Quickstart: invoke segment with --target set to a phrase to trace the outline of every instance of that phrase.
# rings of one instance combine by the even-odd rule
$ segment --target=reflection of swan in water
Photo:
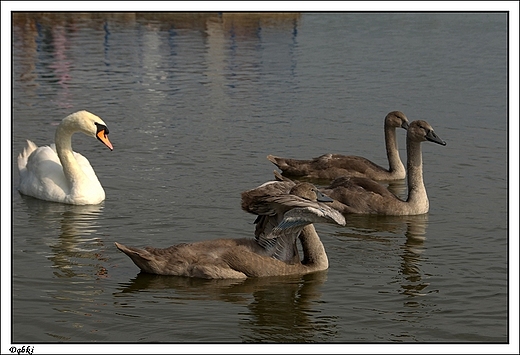
[[[51,232],[42,232],[46,235],[55,235],[52,231],[56,230],[57,238],[50,239],[47,243],[52,251],[48,258],[53,264],[54,269],[53,274],[57,277],[64,277],[68,278],[89,276],[101,277],[106,274],[106,269],[96,262],[105,261],[99,250],[103,243],[100,239],[95,236],[99,227],[98,221],[103,209],[103,205],[72,205],[49,202],[21,195],[27,208],[28,222],[37,226],[43,230],[51,230]],[[89,274],[86,270],[85,266],[94,268],[93,273]]]
[[[421,263],[424,259],[422,255],[425,249],[424,244],[426,237],[426,231],[428,223],[428,214],[408,216],[355,215],[349,215],[348,226],[353,232],[342,232],[337,234],[351,238],[361,239],[388,244],[393,240],[392,236],[404,234],[406,238],[403,244],[398,247],[400,251],[401,261],[398,274],[394,277],[392,282],[400,282],[400,288],[399,293],[411,296],[420,296],[425,294],[425,289],[430,284],[424,281],[423,273],[420,268]],[[407,300],[407,304],[412,304],[412,301]]]
[[[248,307],[241,312],[240,325],[242,332],[239,336],[243,342],[309,342],[330,341],[334,338],[336,329],[335,319],[322,317],[316,319],[313,315],[320,316],[316,308],[321,298],[321,287],[327,277],[327,271],[319,271],[311,274],[240,279],[205,279],[185,277],[173,277],[149,274],[141,272],[127,283],[120,284],[119,291],[114,294],[115,304],[121,306],[121,312],[133,314],[132,309],[142,307],[144,290],[147,294],[152,293],[152,298],[164,298],[164,294],[171,302],[173,307],[178,306],[179,302],[188,301],[192,303],[197,301],[218,300]]]
[[[337,317],[328,317],[320,313],[320,302],[321,294],[319,286],[326,280],[326,270],[313,274],[303,275],[301,282],[293,282],[289,285],[281,283],[274,283],[254,293],[255,301],[248,304],[249,318],[240,320],[240,327],[245,332],[240,336],[243,342],[299,343],[320,342],[331,342],[337,337]]]
[[[402,259],[400,271],[404,279],[401,285],[402,289],[402,293],[411,296],[420,296],[425,294],[423,290],[430,284],[424,281],[420,267],[421,262],[424,260],[422,256],[424,250],[424,244],[428,219],[428,215],[410,216],[406,220],[407,228],[405,233],[406,239],[405,243],[401,246],[402,254]]]

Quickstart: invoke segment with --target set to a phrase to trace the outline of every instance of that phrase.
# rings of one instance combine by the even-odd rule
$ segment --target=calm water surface
[[[507,343],[508,338],[508,214],[507,15],[502,13],[413,14],[383,13],[223,15],[126,14],[116,15],[15,15],[13,22],[12,160],[12,343],[174,342],[178,343],[261,342],[390,343]],[[403,110],[410,120],[426,119],[448,146],[423,143],[424,174],[431,205],[428,215],[409,217],[349,216],[347,226],[317,225],[331,263],[328,271],[304,276],[233,281],[211,281],[141,274],[132,261],[114,247],[115,240],[129,245],[166,247],[172,244],[224,237],[252,236],[254,217],[240,210],[240,192],[272,179],[275,167],[266,158],[267,153],[304,159],[330,152],[363,155],[384,166],[383,118],[391,110]],[[107,122],[114,151],[79,133],[73,137],[73,148],[88,157],[106,191],[106,200],[99,206],[70,206],[36,200],[19,195],[16,158],[28,138],[40,145],[52,143],[57,124],[65,115],[83,108],[95,113]],[[405,131],[398,132],[401,156],[405,160]],[[405,181],[391,187],[406,197]]]

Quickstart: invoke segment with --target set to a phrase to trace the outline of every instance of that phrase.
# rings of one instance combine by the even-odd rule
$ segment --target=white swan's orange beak
[[[105,129],[101,129],[96,133],[96,137],[112,151],[113,149],[113,147],[111,143],[108,138],[108,131],[107,133]]]

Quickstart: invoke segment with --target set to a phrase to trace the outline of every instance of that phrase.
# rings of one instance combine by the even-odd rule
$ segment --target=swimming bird
[[[48,146],[37,147],[32,141],[27,140],[27,145],[18,157],[18,167],[20,175],[19,190],[22,194],[49,201],[78,205],[99,204],[106,198],[104,190],[87,158],[72,150],[71,137],[76,132],[82,132],[88,136],[96,138],[111,150],[114,148],[108,138],[109,131],[104,121],[99,117],[87,111],[79,111],[69,115],[62,120],[56,130],[55,137],[55,143]]]
[[[284,214],[282,220],[276,227],[272,228],[268,235],[263,235],[264,244],[253,238],[227,239],[219,239],[180,244],[165,248],[159,248],[147,247],[143,249],[126,246],[116,242],[116,247],[130,257],[137,266],[144,272],[162,275],[172,275],[213,279],[241,279],[249,277],[278,276],[298,274],[303,274],[328,269],[328,260],[323,246],[312,223],[335,223],[341,225],[345,225],[345,220],[341,213],[324,205],[300,201],[302,206],[289,209]],[[284,259],[286,254],[281,250],[287,247],[291,247],[299,235],[305,256],[302,262],[286,262],[277,258]]]
[[[280,260],[291,263],[300,263],[300,258],[297,246],[297,235],[291,235],[287,238],[279,238],[273,239],[271,235],[272,230],[278,226],[282,221],[286,212],[293,208],[300,207],[311,207],[319,209],[323,207],[322,202],[332,202],[333,200],[319,191],[315,185],[307,182],[277,181],[270,181],[259,186],[253,189],[242,192],[241,197],[241,206],[244,211],[257,215],[255,222],[255,237],[259,244],[268,250],[276,250],[275,257]]]
[[[408,128],[408,120],[404,113],[397,111],[392,111],[386,115],[384,122],[385,141],[387,157],[389,162],[389,169],[384,168],[363,157],[351,155],[330,154],[326,154],[310,160],[303,160],[291,159],[268,155],[266,158],[276,165],[282,171],[284,175],[293,177],[332,180],[341,176],[349,176],[366,177],[375,180],[397,180],[404,179],[406,175],[405,168],[399,156],[398,147],[396,136],[396,128],[400,127],[406,129]]]
[[[423,178],[423,169],[421,143],[427,141],[433,142],[444,146],[447,143],[439,138],[430,124],[422,119],[410,123],[407,133],[406,143],[407,153],[407,171],[408,197],[403,201],[378,182],[371,179],[358,177],[340,177],[336,179],[327,187],[319,190],[336,201],[329,205],[345,214],[355,213],[360,214],[405,215],[415,215],[427,213],[429,209],[429,202]]]

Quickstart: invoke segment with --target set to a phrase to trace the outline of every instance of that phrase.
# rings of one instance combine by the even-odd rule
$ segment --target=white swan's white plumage
[[[101,118],[87,111],[79,111],[64,118],[57,128],[55,136],[55,143],[48,146],[37,147],[32,141],[27,140],[27,146],[18,157],[18,166],[20,174],[19,190],[22,194],[49,201],[79,205],[98,204],[105,199],[105,192],[87,158],[78,153],[72,151],[71,138],[75,132],[81,132],[87,135],[98,139],[110,149],[114,149],[108,138],[108,128]]]

